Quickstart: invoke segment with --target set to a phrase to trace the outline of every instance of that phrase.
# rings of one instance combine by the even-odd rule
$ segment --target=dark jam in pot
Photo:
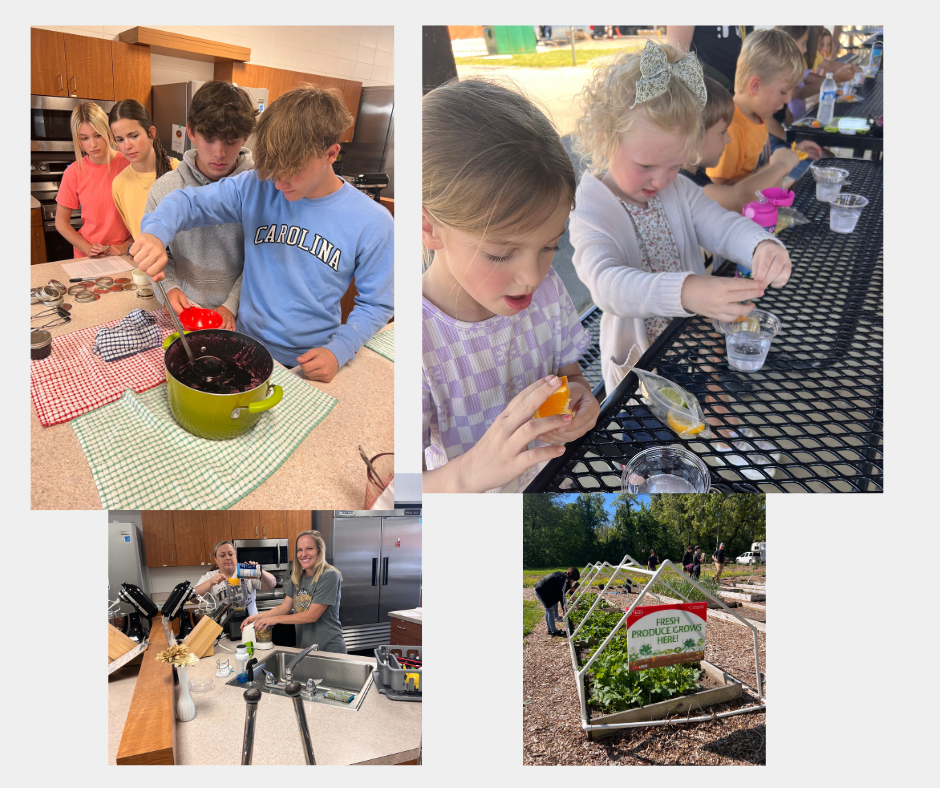
[[[192,389],[214,394],[233,394],[245,392],[253,389],[260,385],[263,381],[248,368],[231,359],[224,360],[226,371],[220,378],[208,381],[193,370],[192,365],[188,362],[182,367],[176,377],[185,385]]]

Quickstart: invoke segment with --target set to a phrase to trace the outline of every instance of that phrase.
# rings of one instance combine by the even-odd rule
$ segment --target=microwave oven
[[[241,562],[253,561],[259,563],[266,571],[286,570],[290,568],[289,539],[260,539],[258,540],[234,540],[237,560]]]
[[[31,151],[57,151],[75,153],[71,133],[71,115],[74,108],[83,103],[90,102],[99,105],[106,115],[114,105],[115,101],[42,96],[32,95],[30,101],[31,127]]]

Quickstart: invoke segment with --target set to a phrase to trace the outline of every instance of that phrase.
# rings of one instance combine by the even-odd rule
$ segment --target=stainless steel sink
[[[326,653],[314,652],[304,657],[293,669],[293,680],[305,685],[309,678],[317,681],[317,693],[313,698],[303,692],[301,697],[308,702],[321,703],[351,710],[358,710],[373,681],[372,676],[375,666],[371,663],[339,659]],[[240,683],[234,675],[224,684],[244,690],[255,687],[266,693],[286,696],[284,689],[286,667],[296,655],[288,652],[274,651],[254,667],[255,683]],[[325,698],[324,693],[329,690],[340,690],[356,694],[354,699],[348,703]],[[265,672],[270,672],[279,685],[272,686],[265,683]]]

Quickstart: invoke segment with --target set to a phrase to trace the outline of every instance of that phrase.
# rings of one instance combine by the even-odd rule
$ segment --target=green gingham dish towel
[[[394,362],[394,329],[389,329],[373,336],[364,346],[393,362]]]
[[[166,384],[138,394],[128,389],[122,398],[71,421],[91,469],[104,510],[159,509],[227,509],[254,490],[273,474],[332,409],[338,401],[276,365],[270,382],[282,386],[285,396],[275,408],[263,414],[251,431],[235,439],[215,442],[194,436],[177,425],[170,409]]]

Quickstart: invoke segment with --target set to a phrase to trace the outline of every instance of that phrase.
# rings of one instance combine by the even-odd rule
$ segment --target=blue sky
[[[615,503],[618,495],[614,493],[604,493],[605,503],[605,507],[612,516],[616,507]],[[649,495],[636,495],[637,502],[644,505],[649,505]],[[577,494],[566,494],[559,497],[565,502],[568,503],[572,502],[577,498]]]

